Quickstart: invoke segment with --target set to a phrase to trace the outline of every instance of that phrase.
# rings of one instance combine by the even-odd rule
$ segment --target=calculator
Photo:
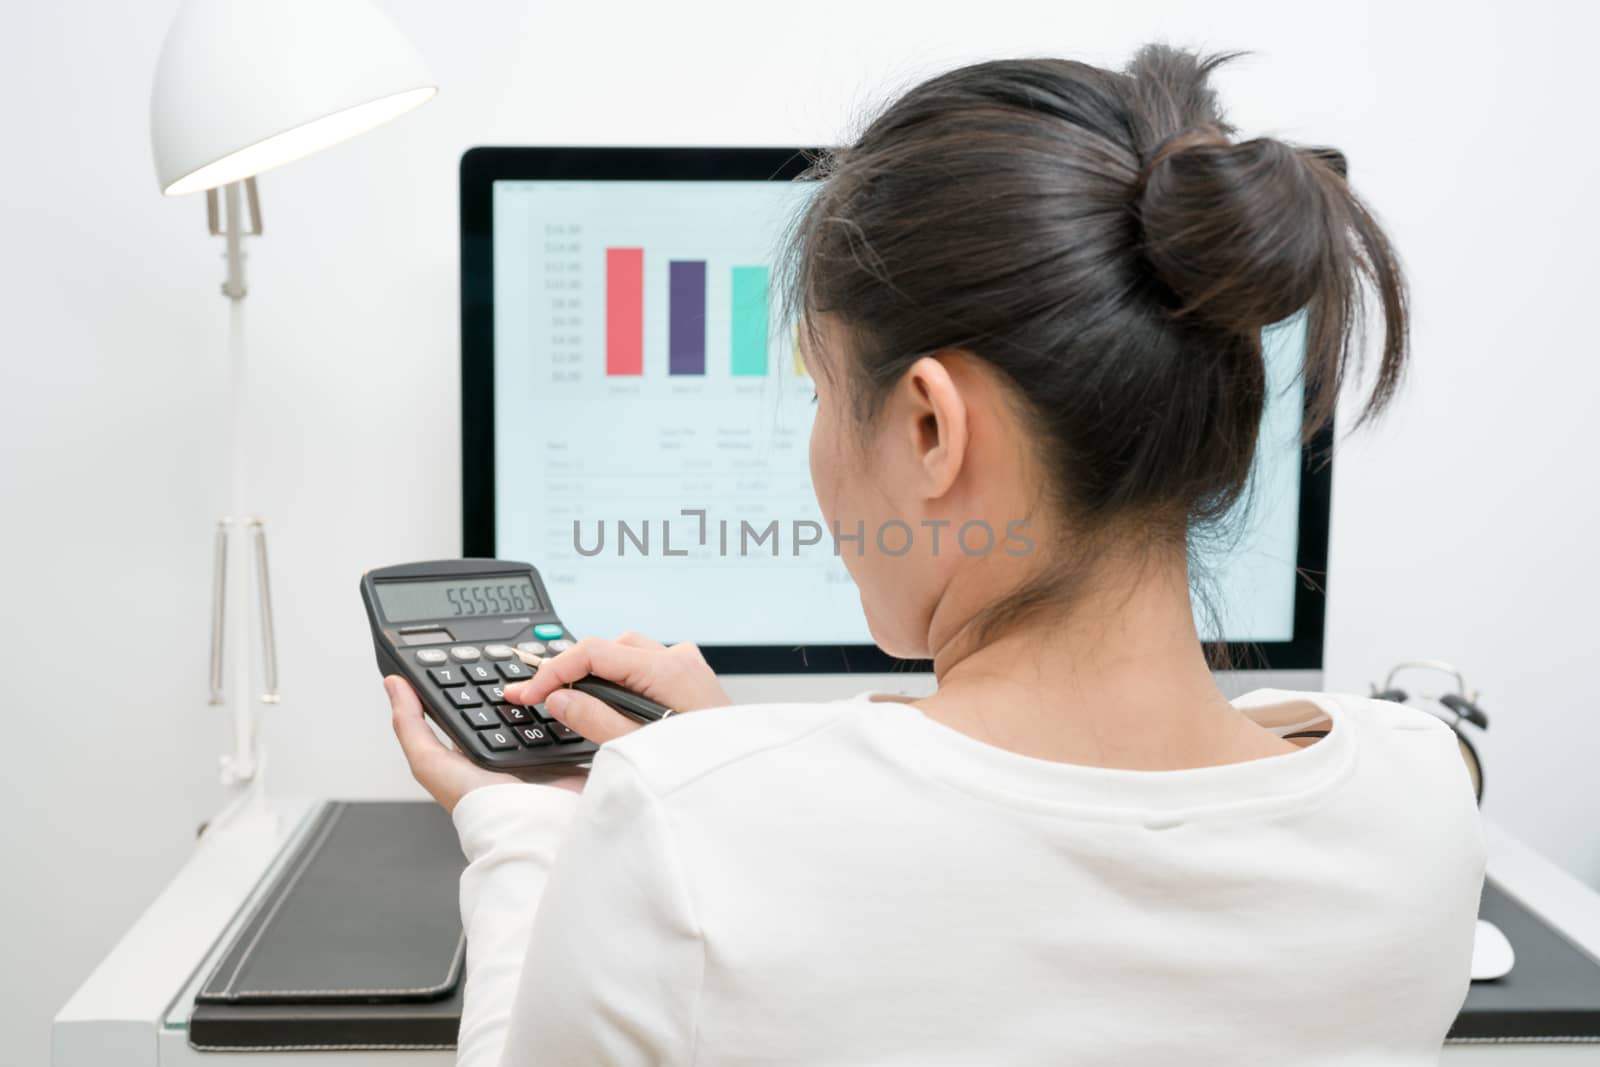
[[[456,748],[482,767],[503,771],[588,763],[598,747],[545,713],[544,705],[522,706],[507,701],[504,686],[532,677],[532,670],[517,658],[515,650],[550,656],[570,647],[575,639],[556,616],[538,571],[527,563],[485,559],[458,559],[411,563],[368,571],[361,580],[361,591],[370,622],[380,673],[405,676],[416,690],[427,714],[453,741]]]

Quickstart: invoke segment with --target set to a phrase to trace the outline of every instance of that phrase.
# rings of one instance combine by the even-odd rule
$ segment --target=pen
[[[570,688],[594,697],[605,703],[626,716],[640,723],[651,723],[672,715],[675,711],[618,685],[590,675],[570,684]],[[546,658],[518,649],[512,649],[519,660],[536,671],[546,662]]]

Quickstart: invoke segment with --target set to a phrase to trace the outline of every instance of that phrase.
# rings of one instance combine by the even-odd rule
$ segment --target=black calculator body
[[[530,564],[487,559],[459,559],[412,563],[373,570],[362,576],[361,591],[371,625],[379,671],[406,677],[415,688],[429,717],[453,740],[457,748],[482,767],[504,771],[588,763],[598,747],[548,716],[542,705],[526,707],[507,702],[503,687],[533,675],[512,650],[518,647],[538,655],[555,655],[575,640],[555,614],[538,572]]]

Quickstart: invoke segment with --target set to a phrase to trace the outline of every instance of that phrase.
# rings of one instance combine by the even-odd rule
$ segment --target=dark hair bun
[[[1137,207],[1144,238],[1144,255],[1158,282],[1172,295],[1175,313],[1205,321],[1234,334],[1253,331],[1291,316],[1314,300],[1340,258],[1348,217],[1339,205],[1347,196],[1343,181],[1327,164],[1284,142],[1262,137],[1233,145],[1218,130],[1186,131],[1168,139],[1153,153],[1137,183]]]
[[[1141,49],[1121,71],[1047,58],[987,61],[952,70],[919,84],[889,106],[821,170],[827,181],[795,227],[789,262],[790,305],[811,329],[826,315],[844,326],[831,339],[813,330],[807,340],[823,375],[838,367],[861,420],[871,420],[914,362],[932,352],[962,350],[1005,375],[1027,408],[1051,496],[1075,536],[1165,536],[1178,546],[1195,526],[1226,516],[1248,486],[1268,393],[1261,327],[1292,317],[1303,330],[1304,431],[1310,436],[1329,424],[1340,387],[1359,366],[1364,299],[1383,315],[1383,342],[1361,415],[1371,416],[1391,397],[1405,361],[1407,317],[1403,277],[1385,234],[1326,156],[1271,139],[1241,140],[1225,118],[1209,78],[1228,58],[1156,44]]]

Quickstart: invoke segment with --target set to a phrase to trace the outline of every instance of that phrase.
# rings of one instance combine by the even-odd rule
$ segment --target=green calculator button
[[[536,637],[546,640],[560,638],[564,632],[560,625],[552,624],[539,624],[534,626],[533,630]]]

